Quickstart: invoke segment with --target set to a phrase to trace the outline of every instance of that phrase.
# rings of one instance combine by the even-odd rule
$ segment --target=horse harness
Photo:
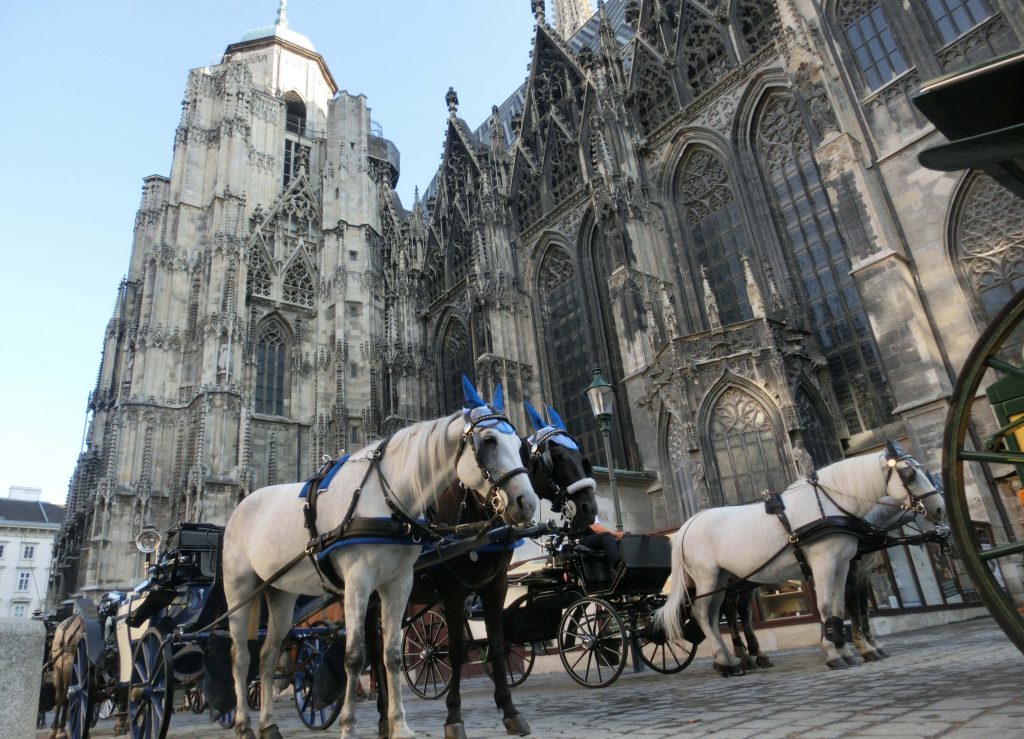
[[[369,465],[360,483],[354,490],[351,502],[341,523],[328,532],[320,533],[317,527],[317,500],[322,492],[320,485],[330,472],[335,463],[327,461],[311,480],[304,510],[304,520],[310,539],[304,551],[313,565],[326,591],[338,594],[344,590],[344,582],[330,558],[321,556],[346,540],[365,538],[418,545],[425,539],[441,539],[445,534],[465,531],[468,527],[459,523],[453,527],[417,520],[402,509],[390,492],[391,487],[383,473],[380,462],[393,436],[385,438],[367,458]],[[460,439],[455,461],[456,466],[468,444],[473,450],[475,459],[483,477],[491,484],[484,498],[494,511],[494,515],[487,523],[488,529],[502,513],[504,506],[498,492],[505,483],[515,475],[528,473],[524,467],[513,468],[496,479],[480,460],[476,447],[468,443],[477,426],[488,421],[510,423],[502,413],[492,412],[474,419],[468,418]],[[375,470],[377,475],[381,492],[392,513],[389,518],[355,516],[354,512],[366,482]]]
[[[807,480],[815,492],[815,497],[821,517],[794,530],[786,514],[782,493],[764,493],[766,513],[776,516],[788,535],[788,544],[760,568],[764,568],[790,545],[805,579],[811,579],[811,571],[802,548],[828,535],[840,533],[850,535],[858,539],[858,555],[872,551],[877,551],[897,543],[916,543],[920,541],[941,540],[941,534],[923,535],[919,537],[894,538],[889,536],[887,530],[868,523],[839,504],[819,482],[816,472],[812,471]],[[915,494],[907,484],[916,476],[916,468],[898,469],[898,462],[911,458],[897,446],[890,442],[886,452],[887,460],[885,478],[886,489],[894,471],[899,475],[901,483],[911,502],[892,507],[917,514],[925,514],[924,499],[940,493],[937,488],[922,494]],[[821,498],[823,494],[843,515],[826,515]]]

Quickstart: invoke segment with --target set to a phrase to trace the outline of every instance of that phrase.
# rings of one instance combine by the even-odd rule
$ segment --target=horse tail
[[[691,579],[686,570],[683,547],[685,532],[694,519],[690,518],[671,538],[671,550],[672,580],[670,592],[666,604],[654,612],[655,623],[665,632],[666,637],[669,642],[678,642],[683,641],[683,620],[681,616],[681,610],[684,605],[689,605],[687,583]]]

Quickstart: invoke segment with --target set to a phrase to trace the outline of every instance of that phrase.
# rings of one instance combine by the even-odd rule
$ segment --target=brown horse
[[[57,626],[51,643],[48,662],[51,672],[54,691],[54,717],[49,738],[54,739],[67,739],[66,727],[68,707],[67,702],[68,686],[71,678],[72,664],[78,644],[84,633],[84,624],[80,615],[75,615],[66,619]]]

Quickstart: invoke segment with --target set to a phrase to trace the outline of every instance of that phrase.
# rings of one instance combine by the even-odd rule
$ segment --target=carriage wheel
[[[1024,542],[1019,540],[985,550],[971,521],[969,505],[965,493],[964,462],[974,462],[985,464],[1016,464],[1019,471],[1024,465],[1024,453],[1011,450],[1016,431],[1021,429],[1021,421],[1011,423],[982,441],[981,451],[965,441],[972,415],[975,398],[987,373],[992,370],[998,378],[1013,377],[1024,381],[1024,368],[1009,364],[998,355],[1009,343],[1016,344],[1020,337],[1014,335],[1024,319],[1024,291],[1020,291],[1003,309],[981,335],[968,357],[956,383],[947,417],[943,443],[943,476],[946,487],[944,496],[952,535],[957,547],[957,552],[983,603],[1006,634],[1020,650],[1024,653],[1024,618],[1007,594],[992,568],[995,560],[1010,558],[1018,560],[1024,549]],[[979,410],[988,406],[984,399],[980,401]]]
[[[68,708],[67,731],[70,739],[88,739],[94,712],[94,698],[91,681],[90,665],[85,637],[78,641],[73,657],[70,680],[67,689],[67,702]]]
[[[129,686],[129,721],[132,739],[165,739],[172,712],[173,686],[173,671],[170,644],[165,642],[163,633],[158,629],[151,627],[145,632],[133,651],[131,674]]]
[[[531,644],[517,644],[507,643],[505,651],[505,675],[509,687],[516,687],[524,682],[531,673],[535,662],[535,655]],[[483,656],[482,668],[487,675],[493,678],[490,662],[485,648]]]
[[[247,703],[250,709],[254,711],[259,711],[261,704],[261,680],[258,678],[249,683],[247,690]]]
[[[185,696],[185,707],[194,714],[202,714],[206,709],[206,701],[200,684],[196,683],[187,688]]]
[[[450,643],[447,623],[440,611],[433,608],[427,611],[418,619],[408,624],[403,633],[403,670],[407,683],[418,696],[428,699],[437,699],[444,695],[451,685],[452,671],[449,655]]]
[[[633,632],[637,639],[640,659],[654,671],[664,674],[672,674],[682,671],[694,660],[698,645],[688,641],[674,643],[667,640],[664,631],[653,622],[654,608],[664,604],[664,597],[657,597],[643,603],[641,608],[635,613],[633,624],[636,628]]]
[[[344,695],[332,703],[321,706],[314,696],[314,679],[327,651],[328,641],[321,636],[313,635],[299,642],[296,653],[296,670],[292,679],[296,709],[304,725],[311,729],[324,730],[331,726],[337,718],[343,705]]]
[[[625,666],[627,646],[626,630],[618,613],[608,602],[596,597],[586,597],[574,603],[565,610],[559,628],[559,653],[564,668],[577,683],[586,687],[596,688],[608,686],[619,677]]]

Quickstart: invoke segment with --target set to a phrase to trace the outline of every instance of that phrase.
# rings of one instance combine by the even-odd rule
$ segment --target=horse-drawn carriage
[[[522,683],[530,674],[537,656],[557,653],[566,672],[578,683],[586,687],[606,687],[618,679],[635,647],[636,657],[653,670],[667,674],[681,671],[693,660],[702,632],[688,627],[684,643],[669,643],[650,624],[653,611],[665,603],[664,586],[671,571],[669,543],[665,538],[626,534],[620,541],[621,561],[611,565],[604,549],[588,546],[563,532],[546,540],[546,556],[520,563],[528,567],[542,561],[542,565],[517,574],[514,565],[509,576],[510,588],[503,613],[506,677],[511,687]],[[448,691],[451,669],[448,658],[450,636],[444,612],[434,604],[416,607],[405,629],[403,644],[403,667],[407,682],[415,693],[425,698],[439,698]],[[483,620],[472,599],[467,602],[467,641],[482,656],[478,661],[489,671],[486,650],[489,646]]]

